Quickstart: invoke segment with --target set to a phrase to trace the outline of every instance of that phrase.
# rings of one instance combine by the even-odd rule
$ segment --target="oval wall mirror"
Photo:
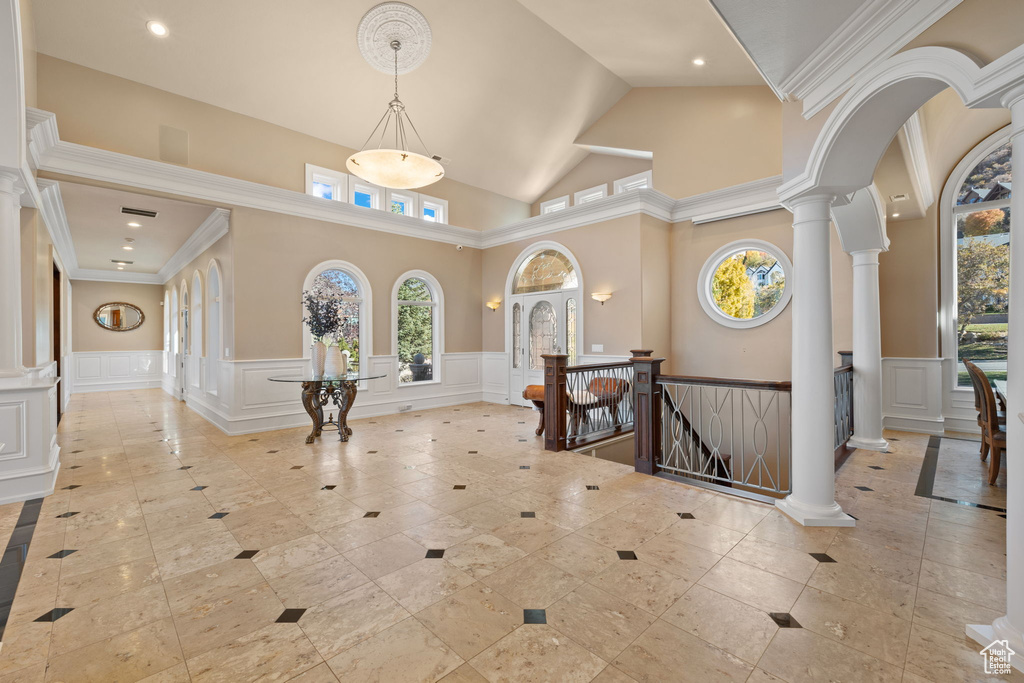
[[[94,313],[94,320],[103,328],[115,331],[128,331],[138,328],[144,322],[145,316],[141,309],[134,305],[122,302],[112,302],[99,306]]]

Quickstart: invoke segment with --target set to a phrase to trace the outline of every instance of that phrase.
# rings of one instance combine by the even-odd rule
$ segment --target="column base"
[[[798,523],[804,526],[823,527],[856,527],[856,520],[844,513],[838,503],[828,506],[809,505],[794,499],[792,495],[786,498],[775,502],[776,508]]]
[[[850,448],[883,452],[887,451],[889,444],[884,438],[862,438],[856,435],[851,437],[847,443]]]
[[[984,648],[998,640],[1006,640],[1009,646],[1016,654],[1012,657],[1010,662],[1013,668],[1024,673],[1024,634],[1013,628],[1006,616],[1001,616],[990,625],[967,625],[965,630],[968,637]]]

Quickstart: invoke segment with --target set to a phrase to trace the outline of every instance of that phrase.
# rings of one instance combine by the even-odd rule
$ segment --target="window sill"
[[[419,386],[430,385],[436,385],[443,384],[440,379],[422,381],[408,382],[398,382],[398,388],[402,388]]]

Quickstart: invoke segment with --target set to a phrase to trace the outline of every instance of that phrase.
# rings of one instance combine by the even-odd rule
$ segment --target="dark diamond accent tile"
[[[531,469],[531,467],[527,465],[523,465],[519,466],[520,471],[521,470],[527,470]]]
[[[175,454],[176,455],[181,453],[180,451],[176,450],[172,451],[171,450],[171,454]]]
[[[378,511],[371,511],[364,514],[364,518],[375,518],[379,516],[380,512]]]
[[[518,439],[519,442],[525,442],[528,440],[526,439]]]
[[[888,441],[897,442],[901,440],[897,438],[889,438]]]
[[[83,450],[75,450],[70,453],[74,454],[77,454],[83,452]]]
[[[379,452],[376,450],[371,450],[366,452],[369,454],[375,454]]]
[[[336,487],[336,485],[324,485],[321,490],[334,490]]]
[[[72,465],[74,466],[69,466],[68,469],[72,470],[81,468],[81,466],[79,465]]]
[[[1007,517],[1007,515],[1005,514],[999,514],[998,516],[1003,518],[1006,519]]]
[[[451,424],[451,422],[449,421],[444,421],[443,424]]]
[[[36,622],[54,622],[74,610],[74,608],[55,608],[34,620]]]
[[[80,512],[76,511],[70,511],[57,516],[55,517],[58,518],[70,518],[76,515],[80,514]]]
[[[468,454],[478,454],[478,451],[474,450],[470,450],[469,452],[468,450]]]
[[[273,450],[268,450],[267,453],[270,454],[275,454],[279,452],[280,451],[275,449]]]
[[[849,513],[847,513],[848,515],[849,516],[856,521],[859,521],[859,518]]]
[[[437,441],[436,437],[435,439],[430,439],[430,442],[435,442]]]
[[[533,511],[524,511],[519,514],[521,514],[521,518],[535,518],[537,514]]]
[[[633,550],[628,551],[619,550],[617,553],[620,560],[637,560],[638,558]]]
[[[206,486],[197,486],[189,490],[193,491],[201,491],[208,487]]]
[[[233,559],[250,559],[254,557],[260,550],[244,550]]]
[[[691,513],[685,512],[687,513],[677,513],[678,517],[682,519],[694,519],[694,515]]]
[[[415,466],[404,466],[404,469],[409,470],[414,470],[415,468]]]
[[[780,628],[802,628],[800,624],[788,613],[773,613],[769,613],[769,615]]]
[[[484,432],[487,430],[482,429],[478,429],[477,431],[478,433],[480,432]]]
[[[490,417],[490,415],[488,414],[484,414],[483,417]]]
[[[402,432],[405,430],[401,429],[396,429],[395,432]]]
[[[209,517],[209,519],[221,519],[227,516],[230,513],[222,512],[217,512]]]
[[[194,466],[186,465],[179,468],[177,469],[182,470],[187,470],[192,468]]]
[[[248,440],[251,442],[256,442],[260,440],[257,438],[253,438]]]
[[[525,422],[524,421],[521,421],[517,422],[517,424],[525,424]]]
[[[443,558],[445,550],[443,549],[428,549],[425,556],[425,559],[439,559]]]
[[[874,491],[874,490],[866,486],[857,486],[853,488],[855,488],[860,491],[869,492]]]
[[[83,485],[68,485],[70,486],[63,487],[62,491],[63,490],[73,490],[81,487]]]
[[[836,560],[827,554],[825,553],[809,553],[812,557],[820,563],[836,563]]]
[[[599,486],[597,485],[587,485],[586,488],[586,490],[599,490]]]
[[[70,555],[78,551],[75,549],[63,549],[49,556],[48,555],[48,559],[61,559]]]
[[[293,466],[289,469],[296,470],[301,469],[305,466],[301,466],[297,465],[295,466]]]
[[[884,470],[885,468],[880,466],[874,465],[873,466],[869,466],[870,469],[877,470]]]
[[[297,623],[307,609],[304,608],[286,608],[277,619],[275,623]]]
[[[455,490],[465,490],[467,487],[467,485],[454,485],[453,488]]]
[[[524,617],[523,624],[546,624],[546,609],[523,609]]]

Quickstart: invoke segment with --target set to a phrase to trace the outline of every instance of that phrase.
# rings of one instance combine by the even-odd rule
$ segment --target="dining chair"
[[[983,454],[987,449],[992,455],[989,465],[989,484],[994,485],[999,476],[1002,454],[1006,447],[1006,439],[1005,422],[1000,424],[997,403],[991,383],[978,366],[968,360],[964,362],[981,398],[980,405],[980,419],[982,426]]]

